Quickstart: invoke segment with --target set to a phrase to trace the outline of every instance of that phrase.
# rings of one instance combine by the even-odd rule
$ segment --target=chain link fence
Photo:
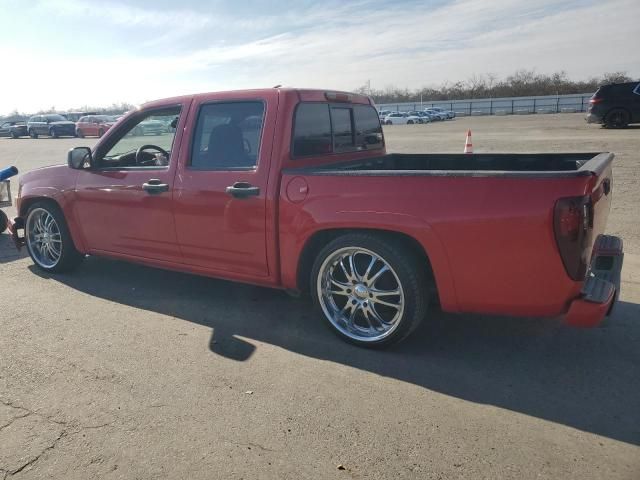
[[[587,93],[575,95],[542,96],[484,99],[476,99],[443,101],[378,104],[377,109],[401,112],[420,111],[433,106],[456,112],[456,116],[537,114],[552,113],[573,113],[586,111],[592,94]]]

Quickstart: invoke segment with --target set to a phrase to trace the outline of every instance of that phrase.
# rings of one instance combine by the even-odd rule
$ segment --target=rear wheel
[[[409,120],[408,122],[407,120],[407,124],[414,124],[413,120]]]
[[[59,208],[47,202],[38,202],[29,208],[25,225],[26,246],[30,256],[36,265],[41,269],[48,272],[58,273],[72,270],[78,266],[84,257],[75,247],[67,226],[64,216]]]
[[[101,138],[104,134],[104,130],[102,129],[101,128],[98,132],[98,137]]]
[[[18,134],[14,131],[12,130],[10,134],[10,135],[12,139],[16,139],[19,138]]]
[[[29,136],[33,139],[37,139],[38,137],[38,135],[34,129],[30,129],[28,133],[29,133]]]
[[[49,136],[53,138],[58,138],[58,133],[55,128],[51,127],[49,131]]]
[[[365,347],[383,347],[403,340],[419,325],[425,315],[427,306],[427,289],[425,272],[417,266],[417,259],[400,243],[370,234],[355,233],[342,236],[329,243],[319,254],[313,266],[311,280],[312,294],[326,321],[334,333],[348,342]]]
[[[81,129],[79,128],[77,129],[76,130],[76,136],[79,138],[84,138],[85,136]]]
[[[605,123],[608,128],[626,128],[630,121],[630,115],[626,110],[622,109],[614,109],[606,115]]]

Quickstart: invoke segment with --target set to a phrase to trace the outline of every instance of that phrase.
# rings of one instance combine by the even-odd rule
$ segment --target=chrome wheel
[[[327,318],[337,330],[348,337],[361,342],[376,342],[389,336],[396,330],[404,313],[405,303],[404,290],[397,274],[388,262],[379,255],[370,250],[359,247],[346,247],[337,250],[327,257],[320,267],[316,285],[319,302]]]
[[[54,268],[59,262],[62,255],[62,238],[59,226],[52,214],[48,211],[42,208],[36,208],[30,214],[28,218],[26,227],[27,245],[34,261],[40,266],[46,269]]]

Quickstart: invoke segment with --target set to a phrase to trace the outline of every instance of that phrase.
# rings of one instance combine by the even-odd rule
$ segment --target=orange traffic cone
[[[469,128],[466,135],[466,140],[464,149],[463,153],[468,154],[472,154],[473,152],[472,140],[471,135],[471,131]]]

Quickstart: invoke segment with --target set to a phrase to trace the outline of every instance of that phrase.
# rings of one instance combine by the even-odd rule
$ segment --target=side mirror
[[[85,164],[92,165],[92,156],[90,148],[86,147],[76,147],[69,150],[67,157],[67,162],[69,167],[73,169],[81,169],[85,168]]]

